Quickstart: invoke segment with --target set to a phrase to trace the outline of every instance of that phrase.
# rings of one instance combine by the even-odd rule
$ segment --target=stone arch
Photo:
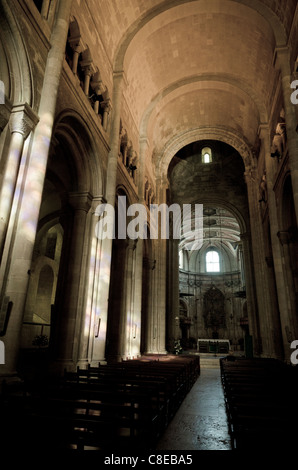
[[[98,153],[98,148],[91,135],[86,123],[78,113],[72,110],[66,110],[58,116],[57,116],[53,132],[55,146],[59,143],[69,151],[68,161],[73,174],[75,188],[74,186],[73,190],[86,191],[95,196],[103,194],[104,190],[104,181],[100,155]]]
[[[7,0],[3,0],[0,4],[0,41],[1,45],[0,52],[1,64],[0,79],[4,82],[6,98],[13,103],[28,103],[32,108],[34,105],[33,80],[29,56],[26,45],[23,40],[16,17],[13,13],[11,5]]]
[[[188,305],[186,301],[185,300],[180,298],[179,302],[180,306],[180,312],[182,312],[182,316],[187,316],[188,309]]]
[[[63,239],[63,229],[59,222],[59,218],[55,217],[53,218],[49,217],[48,220],[43,220],[40,224],[37,232],[31,268],[24,313],[25,322],[22,329],[23,344],[27,347],[31,345],[34,335],[40,327],[43,322],[46,325],[44,333],[46,332],[50,337],[52,322],[52,305],[54,305]],[[56,237],[51,237],[51,235],[56,235]]]
[[[180,135],[178,135],[171,139],[160,155],[156,157],[156,164],[160,177],[167,175],[167,172],[169,164],[174,155],[183,147],[198,140],[218,140],[226,143],[236,149],[243,160],[246,171],[249,171],[255,168],[256,164],[256,160],[254,150],[246,141],[243,136],[238,135],[235,131],[225,127],[198,127],[200,128],[193,129]]]

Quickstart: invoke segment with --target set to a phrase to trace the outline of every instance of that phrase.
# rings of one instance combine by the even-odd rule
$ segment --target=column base
[[[152,351],[147,351],[143,354],[146,355],[168,355],[169,353],[165,350],[160,351],[156,350],[150,350]]]

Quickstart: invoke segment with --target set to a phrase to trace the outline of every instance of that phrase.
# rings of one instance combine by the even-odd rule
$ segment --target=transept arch
[[[0,38],[1,46],[0,50],[1,64],[0,79],[4,82],[5,88],[5,96],[13,103],[27,103],[32,107],[36,105],[35,101],[33,81],[30,60],[25,42],[23,40],[19,25],[12,11],[8,1],[4,0],[0,5]]]
[[[238,151],[243,160],[246,171],[250,171],[254,169],[256,165],[256,156],[253,148],[245,140],[242,136],[236,134],[236,132],[225,127],[218,128],[201,127],[196,129],[193,129],[180,135],[174,136],[168,143],[161,154],[156,156],[156,166],[160,175],[167,175],[168,166],[173,157],[180,149],[189,144],[196,141],[205,139],[216,140],[224,142],[233,147]]]
[[[72,110],[66,110],[57,116],[53,132],[53,140],[52,142],[55,148],[60,141],[64,146],[68,147],[71,155],[69,159],[70,168],[72,168],[74,180],[72,182],[76,186],[71,190],[86,191],[93,196],[101,195],[104,191],[104,184],[103,171],[100,157],[96,148],[96,144],[90,134],[87,123],[85,123],[82,117],[76,112]]]

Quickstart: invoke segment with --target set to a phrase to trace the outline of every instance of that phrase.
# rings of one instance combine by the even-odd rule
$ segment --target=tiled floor
[[[202,368],[199,377],[181,405],[158,444],[157,449],[162,450],[231,450],[230,437],[229,438],[226,412],[219,368]]]

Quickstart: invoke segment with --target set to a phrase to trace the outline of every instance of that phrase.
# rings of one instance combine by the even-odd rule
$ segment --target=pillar
[[[82,51],[83,53],[84,47],[84,46],[81,40],[81,38],[70,38],[69,42],[73,50],[72,70],[72,72],[76,75],[77,75],[78,63],[79,56]]]
[[[154,241],[156,264],[154,271],[153,293],[153,302],[151,326],[152,326],[151,341],[151,353],[166,354],[166,291],[167,263],[167,244],[168,240],[161,238],[159,233],[158,239]],[[167,178],[158,178],[156,184],[157,200],[159,204],[167,202],[166,193],[168,185]]]
[[[108,127],[108,121],[111,109],[111,106],[110,99],[109,99],[102,102],[101,105],[103,108],[103,114],[102,125],[105,131],[107,131]],[[98,101],[97,103],[99,103]]]
[[[245,270],[245,281],[247,304],[247,310],[249,326],[249,333],[253,339],[254,349],[257,354],[259,354],[259,350],[258,348],[260,335],[259,326],[258,310],[257,305],[254,279],[252,265],[252,259],[250,245],[250,233],[242,233],[240,236],[242,244],[243,257]]]
[[[168,274],[167,278],[168,286],[168,303],[167,326],[167,335],[169,348],[172,350],[174,347],[174,341],[180,338],[179,315],[179,240],[175,239],[170,239],[168,242]]]
[[[277,339],[277,332],[282,330],[283,347],[286,357],[288,348],[287,337],[285,329],[285,325],[289,325],[289,316],[287,295],[287,291],[282,263],[282,257],[281,248],[278,237],[279,228],[277,210],[277,204],[274,189],[276,170],[276,161],[270,156],[270,134],[268,126],[262,125],[259,130],[259,134],[264,151],[265,158],[266,180],[269,215],[273,262],[274,275],[275,279],[272,279],[271,288],[277,291],[277,298],[273,295],[270,297],[273,302],[271,306],[272,318],[272,326],[271,324],[272,333],[276,338],[279,343],[279,336]],[[276,355],[281,358],[280,344],[276,344]],[[277,300],[279,309],[278,311],[275,300]],[[268,269],[273,269],[269,265]],[[276,286],[274,285],[276,281]]]
[[[137,240],[127,239],[126,243],[125,264],[122,303],[122,308],[120,314],[120,352],[122,359],[131,358],[139,355],[140,349],[139,350],[140,343],[137,347],[137,335],[140,336],[140,318],[136,317],[134,308],[135,296],[136,268],[136,254]]]
[[[65,369],[74,370],[76,369],[79,356],[79,349],[81,337],[81,332],[84,327],[84,317],[83,313],[84,309],[83,301],[86,293],[86,282],[88,278],[84,253],[84,248],[89,246],[87,222],[87,217],[91,204],[91,199],[89,193],[72,193],[69,197],[69,202],[73,210],[73,222],[69,228],[71,230],[70,245],[67,258],[67,268],[64,274],[63,291],[60,305],[56,306],[58,316],[57,320],[58,324],[58,329],[57,360],[60,364],[61,372]]]
[[[252,169],[245,172],[245,176],[247,187],[251,225],[251,231],[252,249],[254,265],[255,290],[257,297],[258,314],[260,329],[260,338],[262,338],[261,352],[263,356],[270,357],[274,357],[274,343],[272,335],[270,333],[272,325],[271,324],[271,316],[270,312],[271,304],[270,291],[268,282],[267,269],[265,258],[264,239],[260,214],[259,202],[259,186],[258,175],[256,171]]]
[[[293,195],[296,214],[296,218],[298,221],[298,135],[296,131],[297,125],[297,120],[295,106],[291,101],[290,97],[293,91],[290,85],[292,81],[292,76],[290,64],[290,55],[289,48],[285,46],[276,49],[277,63],[281,72],[281,82],[283,95],[287,140],[289,159],[293,191]]]
[[[153,312],[152,307],[153,301],[152,294],[154,291],[154,277],[153,272],[157,261],[150,258],[145,257],[143,260],[143,271],[142,280],[143,284],[142,295],[142,340],[143,352],[150,353],[152,349],[152,340],[154,337],[153,322],[152,324]]]
[[[101,256],[99,272],[98,295],[98,304],[97,308],[100,313],[101,321],[100,327],[102,328],[99,340],[94,343],[92,358],[93,362],[101,363],[105,362],[106,333],[108,314],[108,302],[110,282],[112,251],[112,244],[113,240],[105,237],[101,242]],[[123,76],[123,72],[114,73],[113,102],[113,113],[111,125],[110,140],[110,149],[107,168],[106,191],[104,197],[105,201],[114,207],[115,206],[118,157],[120,118],[122,98]]]
[[[6,364],[0,367],[0,376],[15,376],[22,324],[29,274],[37,227],[45,177],[50,143],[53,127],[58,89],[64,58],[68,29],[71,5],[71,0],[60,2],[56,20],[50,40],[51,44],[47,59],[43,86],[38,113],[40,119],[35,129],[23,186],[14,227],[14,235],[9,248],[9,260],[5,267],[5,279],[3,287],[3,291],[13,304],[6,334],[3,338],[6,350]]]
[[[7,159],[5,166],[2,185],[0,195],[0,259],[2,255],[8,222],[17,181],[19,167],[23,151],[25,141],[30,133],[34,128],[38,121],[38,118],[34,112],[27,103],[14,106],[12,110],[9,125],[11,136]]]
[[[86,96],[89,96],[89,92],[90,80],[92,75],[95,71],[93,64],[90,61],[90,63],[82,65],[82,68],[84,72],[84,87],[83,89]]]
[[[291,237],[289,232],[284,230],[285,231],[279,231],[277,234],[282,250],[282,257],[283,269],[286,277],[285,290],[285,294],[287,305],[287,310],[288,314],[286,318],[284,318],[283,330],[283,334],[285,351],[285,355],[288,360],[291,354],[290,346],[289,343],[294,340],[298,337],[296,304],[295,289],[294,281],[292,271],[292,267],[290,249]]]
[[[94,366],[99,365],[97,361],[93,362],[93,352],[96,347],[97,342],[100,342],[105,331],[105,325],[102,321],[99,309],[99,295],[98,290],[101,254],[102,239],[96,236],[96,225],[98,221],[98,216],[96,212],[98,205],[106,203],[102,196],[97,196],[92,199],[91,209],[87,216],[86,241],[86,245],[88,245],[88,254],[86,278],[84,296],[85,301],[83,311],[82,326],[80,334],[80,340],[78,362],[78,366],[83,367],[88,363]]]
[[[42,5],[41,12],[41,16],[45,19],[49,18],[48,17],[49,10],[50,4],[50,0],[43,0]]]

